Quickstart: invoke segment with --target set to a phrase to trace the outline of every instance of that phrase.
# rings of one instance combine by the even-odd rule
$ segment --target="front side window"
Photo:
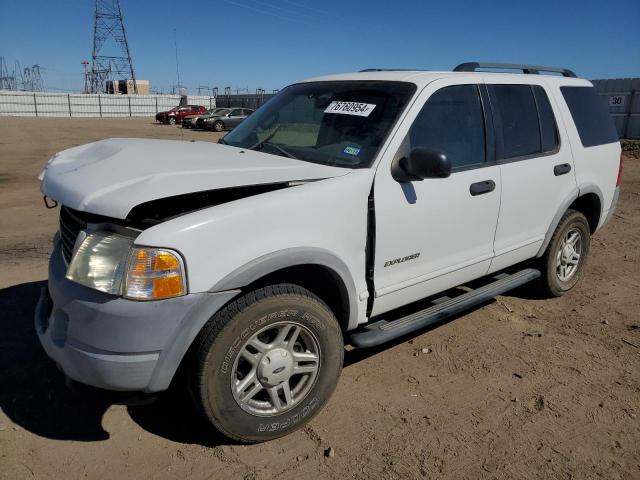
[[[494,111],[497,115],[495,119],[497,134],[497,159],[508,159],[536,154],[541,152],[541,137],[536,104],[531,87],[527,85],[507,85],[498,84],[488,86]]]
[[[423,147],[443,152],[449,160],[453,169],[457,169],[483,164],[485,160],[485,130],[482,106],[477,85],[457,85],[443,88],[431,95],[416,118],[409,132],[410,148]]]
[[[224,137],[224,143],[241,148],[248,148],[316,163],[352,168],[365,168],[370,166],[391,129],[415,92],[416,86],[412,83],[388,81],[326,81],[296,84],[286,88],[254,112],[235,129]]]

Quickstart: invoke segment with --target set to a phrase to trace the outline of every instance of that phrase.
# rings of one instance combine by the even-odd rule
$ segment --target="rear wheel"
[[[213,125],[213,129],[217,132],[222,132],[224,129],[224,123],[221,121],[215,121]]]
[[[295,285],[280,284],[262,288],[245,294],[214,315],[199,335],[195,344],[196,367],[192,379],[192,392],[196,402],[214,427],[230,438],[247,443],[258,442],[281,437],[303,426],[320,410],[335,388],[341,371],[344,351],[342,334],[335,316],[321,300],[307,290]]]
[[[586,217],[580,212],[573,210],[568,210],[560,221],[542,258],[542,269],[541,286],[544,293],[550,296],[561,296],[575,286],[581,275],[590,247],[590,228]]]

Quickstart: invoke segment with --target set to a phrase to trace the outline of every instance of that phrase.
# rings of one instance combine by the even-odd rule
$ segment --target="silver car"
[[[190,115],[183,118],[182,124],[182,128],[192,128],[190,129],[199,128],[204,128],[204,119],[213,117],[228,109],[218,107],[210,109],[205,113],[200,115]]]
[[[247,108],[228,108],[226,109],[221,109],[222,111],[217,112],[216,115],[209,118],[204,119],[204,128],[208,130],[213,130],[219,132],[226,130],[231,130],[241,123],[245,118],[255,111]]]

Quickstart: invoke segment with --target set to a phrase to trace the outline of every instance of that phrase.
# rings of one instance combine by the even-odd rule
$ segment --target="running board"
[[[445,298],[433,301],[432,306],[398,319],[388,322],[384,320],[379,320],[366,327],[364,331],[353,333],[350,337],[351,344],[356,347],[363,348],[372,347],[398,338],[438,322],[490,300],[495,297],[537,278],[541,275],[540,270],[530,268],[522,270],[510,275],[503,274],[496,276],[494,282],[470,291],[454,298]]]

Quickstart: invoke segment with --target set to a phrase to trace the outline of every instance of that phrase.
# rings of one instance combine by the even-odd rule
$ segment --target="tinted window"
[[[540,124],[540,130],[542,138],[542,152],[547,152],[555,150],[558,145],[558,133],[554,114],[545,91],[541,86],[533,86],[533,90],[537,105]]]
[[[458,85],[444,88],[434,93],[427,101],[415,120],[409,133],[411,148],[418,147],[424,147],[441,151],[447,155],[453,168],[480,164],[485,161],[485,133],[482,107],[477,86],[473,85]]]
[[[235,109],[231,111],[230,116],[234,117],[236,116],[240,116],[242,115],[242,111],[239,109]]]
[[[568,106],[579,134],[583,146],[587,147],[617,142],[618,138],[617,132],[605,106],[603,101],[599,99],[593,87],[561,87],[561,91]]]
[[[541,152],[541,140],[537,109],[531,87],[527,85],[491,85],[490,89],[492,103],[497,114],[496,123],[496,128],[498,132],[497,157],[501,159],[506,159],[534,154]]]

